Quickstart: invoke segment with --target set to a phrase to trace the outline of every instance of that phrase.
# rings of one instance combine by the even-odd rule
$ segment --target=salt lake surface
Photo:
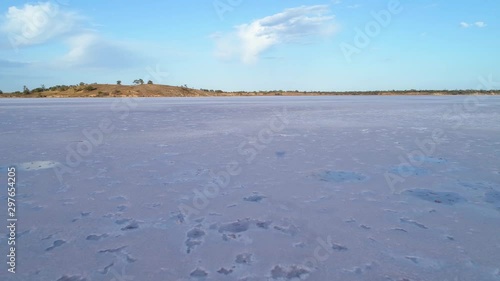
[[[0,280],[118,281],[133,280],[377,280],[391,281],[414,280],[500,280],[500,97],[284,97],[127,99],[0,99],[0,161],[1,203],[0,217],[7,226],[7,168],[16,166],[17,195],[16,275],[7,272],[8,228],[0,227],[0,250],[4,260],[0,273]]]

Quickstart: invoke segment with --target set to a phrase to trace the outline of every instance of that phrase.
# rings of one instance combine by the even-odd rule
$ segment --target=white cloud
[[[47,64],[59,68],[79,67],[92,68],[115,68],[126,67],[139,64],[141,59],[138,54],[140,49],[133,50],[129,43],[111,41],[102,37],[96,32],[90,31],[89,22],[79,14],[66,9],[67,4],[52,1],[25,5],[21,7],[9,7],[0,25],[0,33],[4,33],[10,40],[10,47],[16,48],[26,46],[44,44],[49,43],[54,40],[62,41],[69,46],[69,51]]]
[[[307,39],[331,35],[337,29],[333,22],[333,16],[329,14],[328,6],[322,5],[315,6],[304,6],[287,9],[282,12],[270,16],[255,20],[250,23],[240,25],[235,27],[235,31],[229,34],[215,33],[211,38],[215,40],[216,48],[215,54],[218,58],[229,59],[238,56],[245,63],[252,63],[256,61],[261,53],[274,46],[282,44],[302,42]]]
[[[487,26],[488,25],[484,22],[482,21],[478,21],[476,22],[471,24],[466,22],[461,22],[460,25],[463,29],[464,28],[474,27],[483,28]]]
[[[484,22],[480,21],[476,22],[473,24],[477,27],[482,28],[487,26]]]
[[[134,66],[140,63],[141,59],[132,48],[127,47],[126,43],[113,42],[105,39],[94,33],[83,33],[69,38],[67,42],[70,48],[69,52],[62,57],[57,63],[59,65],[65,67],[76,67],[99,68],[118,68]]]
[[[33,4],[26,4],[21,8],[14,7],[9,7],[7,12],[4,16],[4,20],[0,25],[0,31],[6,34],[14,47],[19,47],[23,46],[40,44],[60,36],[67,34],[75,29],[82,18],[76,13],[69,11],[62,10],[58,4],[54,4],[50,2]]]

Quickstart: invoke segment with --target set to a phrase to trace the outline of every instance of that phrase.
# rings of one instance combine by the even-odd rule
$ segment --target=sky
[[[73,85],[81,82],[114,84],[119,80],[124,84],[131,84],[136,79],[151,80],[157,84],[235,91],[277,90],[328,91],[398,90],[415,89],[498,89],[500,78],[500,0],[451,1],[423,0],[339,0],[317,1],[293,0],[285,1],[249,0],[135,1],[119,0],[57,0],[36,2],[11,0],[0,2],[0,90],[6,92],[22,90],[24,85],[31,89],[42,86]]]

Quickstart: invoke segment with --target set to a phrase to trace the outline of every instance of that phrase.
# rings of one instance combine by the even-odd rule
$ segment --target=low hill
[[[421,91],[417,90],[399,91],[372,91],[350,92],[321,92],[313,91],[309,92],[293,91],[263,91],[247,92],[243,91],[231,92],[225,92],[220,90],[196,89],[188,88],[184,86],[180,87],[175,86],[147,84],[139,85],[88,84],[87,84],[72,86],[56,86],[48,88],[37,88],[30,91],[10,93],[0,94],[1,97],[45,98],[98,97],[197,97],[220,96],[293,96],[316,95],[468,95],[475,94],[496,95],[500,95],[500,90],[490,91],[460,90],[447,91],[425,90]]]

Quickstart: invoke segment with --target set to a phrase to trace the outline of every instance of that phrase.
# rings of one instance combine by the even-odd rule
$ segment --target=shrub
[[[90,85],[88,85],[83,88],[85,91],[92,91],[97,89],[97,88]]]
[[[0,94],[3,94],[3,91],[0,90]]]
[[[144,83],[143,79],[137,79],[133,81],[134,84],[139,85],[140,83],[140,85],[144,84]]]
[[[48,88],[48,90],[55,91],[65,91],[69,89],[70,89],[70,87],[65,85],[58,85]]]
[[[43,88],[36,88],[32,90],[31,91],[31,92],[36,93],[40,93],[45,91],[45,89]]]
[[[117,85],[121,85],[122,81],[120,80],[118,80],[117,83]]]
[[[152,84],[154,83],[150,80],[148,80],[147,84],[153,85]]]

